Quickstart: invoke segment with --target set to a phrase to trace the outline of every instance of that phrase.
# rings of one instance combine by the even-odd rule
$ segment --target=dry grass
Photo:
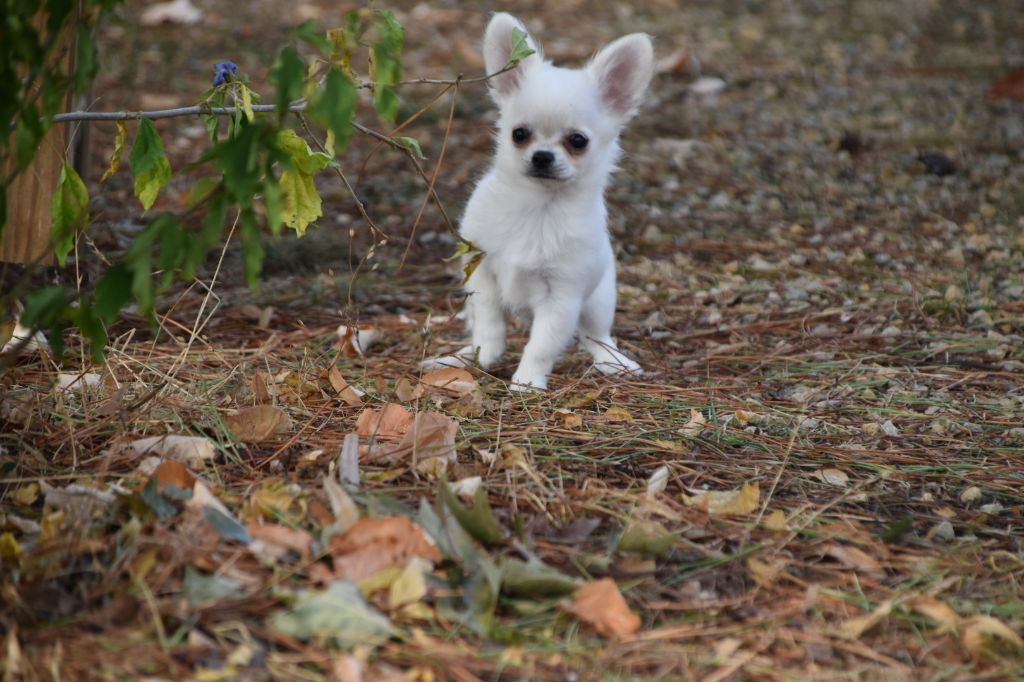
[[[487,546],[465,543],[432,568],[418,612],[390,608],[385,589],[370,598],[397,626],[397,635],[377,646],[348,649],[292,638],[272,625],[301,589],[321,584],[336,560],[327,543],[267,561],[183,510],[160,519],[146,502],[139,457],[113,448],[131,438],[169,433],[207,436],[217,457],[193,468],[232,515],[320,536],[334,518],[323,478],[337,476],[340,452],[362,409],[397,401],[414,411],[437,409],[427,398],[409,399],[404,381],[416,382],[419,360],[461,343],[454,282],[437,264],[447,251],[442,217],[428,209],[407,266],[397,267],[425,190],[399,155],[374,155],[361,185],[377,222],[396,239],[352,280],[350,267],[366,250],[328,223],[312,241],[279,244],[261,293],[237,289],[237,256],[229,252],[220,273],[164,300],[157,332],[129,315],[120,323],[100,385],[83,391],[53,389],[58,370],[48,358],[29,358],[3,376],[0,547],[7,668],[27,679],[348,679],[346,666],[362,668],[368,680],[403,674],[416,679],[1016,679],[1022,674],[1023,577],[1024,329],[1018,103],[983,99],[1000,65],[993,56],[1023,20],[1007,3],[998,22],[967,2],[931,11],[909,2],[883,7],[744,11],[729,4],[669,10],[654,2],[615,22],[609,5],[589,29],[549,8],[543,38],[572,26],[598,42],[624,30],[651,29],[667,53],[687,26],[708,72],[724,74],[731,85],[714,104],[685,96],[689,73],[659,75],[655,104],[630,131],[626,168],[611,193],[620,253],[620,341],[649,371],[639,380],[611,381],[594,375],[581,354],[565,358],[545,395],[509,394],[514,353],[490,375],[474,372],[486,398],[480,414],[450,411],[458,423],[457,460],[447,467],[449,481],[478,476],[506,540]],[[485,592],[486,567],[534,558],[574,579],[613,578],[643,626],[626,639],[606,639],[560,607],[561,597]],[[438,481],[411,462],[363,459],[356,503],[363,516],[409,515],[429,528],[420,500],[440,511]],[[485,157],[488,133],[479,92],[462,94],[437,190],[453,209]],[[223,417],[255,403],[273,403],[291,420],[285,430],[257,444],[234,441]],[[454,18],[439,11],[407,21],[413,63],[429,66],[465,56],[456,43],[438,48],[429,31],[450,31]],[[720,516],[685,501],[701,491],[735,491],[755,482],[760,492],[752,509]],[[382,329],[365,357],[350,357],[335,343],[334,328],[343,319]],[[197,604],[189,572],[236,580],[240,591]],[[915,153],[934,148],[956,157],[958,174],[944,180],[924,173]],[[416,133],[436,154],[449,112],[441,105]],[[366,395],[358,406],[338,394],[327,374],[332,366]],[[870,145],[853,153],[835,150],[843,128],[865,135]],[[354,226],[352,202],[328,186],[329,207]],[[74,502],[31,486],[109,492]],[[133,209],[118,207],[116,178],[101,227]],[[694,155],[680,159],[667,139],[698,139]],[[648,479],[665,466],[665,491],[647,496]],[[86,371],[82,356],[67,358],[60,372]],[[268,304],[276,309],[265,328],[256,319]],[[557,39],[548,52],[579,57]]]

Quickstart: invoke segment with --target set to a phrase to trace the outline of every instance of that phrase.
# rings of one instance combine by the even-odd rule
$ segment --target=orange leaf
[[[382,569],[394,566],[403,567],[413,557],[420,557],[438,563],[442,557],[437,547],[419,526],[405,516],[362,518],[346,532],[332,537],[329,544],[329,552],[333,558],[335,576],[340,579],[358,581],[373,575]]]
[[[154,472],[153,476],[156,481],[158,492],[169,486],[173,486],[180,490],[187,491],[192,490],[196,480],[195,476],[182,463],[172,460],[164,460],[158,466]]]
[[[359,392],[355,389],[345,380],[336,364],[332,364],[328,374],[328,379],[332,387],[341,398],[348,404],[352,406],[362,406],[362,400]]]
[[[622,596],[615,582],[609,577],[586,584],[577,591],[574,601],[565,607],[567,611],[593,626],[602,636],[620,638],[631,635],[638,630],[641,624],[641,618],[633,613]]]
[[[387,403],[380,412],[367,408],[359,415],[356,425],[356,433],[362,438],[374,437],[380,439],[397,439],[402,437],[413,424],[413,414],[397,403]]]

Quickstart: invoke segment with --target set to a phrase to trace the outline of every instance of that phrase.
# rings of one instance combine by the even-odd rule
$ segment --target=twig
[[[76,121],[117,121],[147,119],[151,120],[193,115],[233,115],[243,111],[242,107],[213,107],[202,105],[148,111],[123,111],[111,112],[77,111],[58,114],[53,117],[52,122],[57,123]],[[291,104],[287,109],[291,112],[301,112],[306,110],[308,104],[302,100]],[[255,112],[271,112],[277,109],[277,105],[252,105],[251,110]]]

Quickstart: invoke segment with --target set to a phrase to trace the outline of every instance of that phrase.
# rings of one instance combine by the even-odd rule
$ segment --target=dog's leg
[[[507,327],[498,284],[492,273],[479,267],[467,285],[468,322],[470,326],[472,350],[482,368],[487,369],[499,361],[506,348]]]
[[[620,352],[611,336],[611,330],[615,313],[616,295],[615,272],[613,267],[607,267],[599,284],[584,303],[580,319],[579,332],[579,339],[581,347],[593,356],[595,369],[605,374],[641,373],[641,366]]]
[[[580,316],[580,303],[564,300],[552,300],[543,307],[534,311],[529,340],[524,349],[521,361],[512,379],[511,388],[515,390],[542,390],[547,388],[548,377],[556,361],[571,342]]]

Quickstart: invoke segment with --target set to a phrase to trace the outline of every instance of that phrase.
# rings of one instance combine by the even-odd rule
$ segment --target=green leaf
[[[124,121],[116,121],[117,131],[114,150],[111,156],[108,168],[101,178],[101,183],[104,182],[117,172],[121,166],[124,149],[127,143],[127,127]]]
[[[662,525],[656,521],[650,520],[633,521],[624,531],[618,543],[618,550],[650,557],[665,557],[679,538],[679,533],[670,532]]]
[[[130,158],[131,168],[135,178],[135,194],[145,210],[150,210],[158,194],[170,179],[171,171],[169,162],[165,154],[162,142],[154,124],[148,119],[140,119]]]
[[[75,170],[69,165],[65,163],[62,168],[57,189],[52,200],[52,212],[51,235],[56,257],[61,266],[65,265],[69,254],[73,249],[77,234],[88,226],[88,192],[83,182]]]
[[[331,43],[320,30],[316,21],[309,19],[298,26],[293,30],[294,36],[305,42],[325,54],[329,53],[331,49]]]
[[[21,323],[26,327],[31,329],[46,328],[52,326],[60,317],[68,305],[67,293],[63,287],[52,286],[30,291],[26,296],[25,304],[21,319]]]
[[[404,136],[395,136],[392,139],[403,147],[407,149],[417,158],[424,161],[426,158],[421,149],[419,142],[415,138]]]
[[[528,34],[518,27],[514,27],[512,31],[512,40],[513,46],[509,56],[509,64],[516,63],[536,52],[530,46],[528,40]]]
[[[222,538],[239,542],[248,545],[252,540],[245,527],[236,519],[213,506],[207,505],[203,507],[203,514],[205,518]]]
[[[255,289],[258,285],[264,256],[264,252],[261,241],[261,237],[254,213],[250,207],[242,211],[240,223],[240,233],[242,241],[243,263],[247,285]]]
[[[372,646],[382,644],[392,637],[396,632],[387,617],[368,606],[358,587],[353,582],[335,581],[325,591],[302,591],[290,611],[272,616],[270,624],[273,628],[287,635],[305,641],[312,640],[318,643],[330,643],[347,648],[362,645]]]
[[[462,527],[473,537],[479,541],[490,545],[505,544],[505,533],[494,517],[485,491],[482,486],[476,490],[472,507],[465,507],[459,502],[446,480],[441,479],[439,489],[442,500]]]
[[[186,195],[186,206],[191,209],[196,207],[204,201],[208,200],[220,186],[221,182],[219,178],[209,177],[205,177],[196,180]]]
[[[502,581],[502,571],[486,554],[481,554],[476,564],[465,568],[472,571],[464,586],[463,597],[466,609],[461,615],[462,622],[481,637],[488,637],[494,625],[494,616]]]
[[[305,80],[305,65],[293,46],[287,46],[281,50],[270,75],[270,81],[276,85],[276,103],[278,119],[283,119],[287,113],[291,102],[300,97],[302,93]]]
[[[559,597],[570,594],[580,587],[581,581],[558,571],[537,560],[526,562],[513,558],[505,559],[503,567],[503,578],[501,588],[503,593],[515,596]]]
[[[332,155],[345,149],[353,128],[352,121],[358,101],[358,92],[351,80],[338,69],[332,68],[328,73],[322,89],[313,98],[309,111],[311,116],[333,134]]]
[[[252,94],[249,88],[243,83],[239,83],[237,86],[241,88],[242,100],[242,108],[249,122],[253,121],[255,116],[252,107]]]
[[[263,187],[264,205],[266,210],[268,226],[275,237],[280,234],[281,225],[283,225],[281,188],[271,172],[268,170],[264,177]]]
[[[74,91],[80,94],[85,92],[95,77],[98,71],[97,51],[92,36],[92,30],[84,23],[78,27],[75,39],[75,59],[73,75],[74,81]]]
[[[69,319],[90,342],[90,353],[93,360],[97,362],[102,362],[105,356],[105,349],[107,345],[108,337],[103,322],[88,299],[80,300],[78,306],[69,310]]]
[[[101,320],[108,324],[116,319],[121,310],[131,297],[132,285],[132,272],[122,263],[118,263],[107,270],[103,277],[97,285],[94,296],[94,310]]]
[[[371,50],[370,75],[375,84],[374,91],[374,104],[379,116],[387,122],[393,122],[397,116],[398,100],[394,87],[401,79],[401,62],[404,39],[404,30],[391,12],[386,10],[375,10],[374,25],[377,29],[378,37]]]
[[[331,161],[331,157],[321,152],[313,152],[306,141],[293,130],[286,129],[278,132],[275,141],[275,145],[279,151],[285,155],[299,171],[305,174],[312,174],[327,167]]]
[[[187,565],[185,574],[183,588],[186,599],[190,607],[195,608],[203,605],[222,600],[235,599],[243,593],[241,582],[221,575],[202,573]]]

